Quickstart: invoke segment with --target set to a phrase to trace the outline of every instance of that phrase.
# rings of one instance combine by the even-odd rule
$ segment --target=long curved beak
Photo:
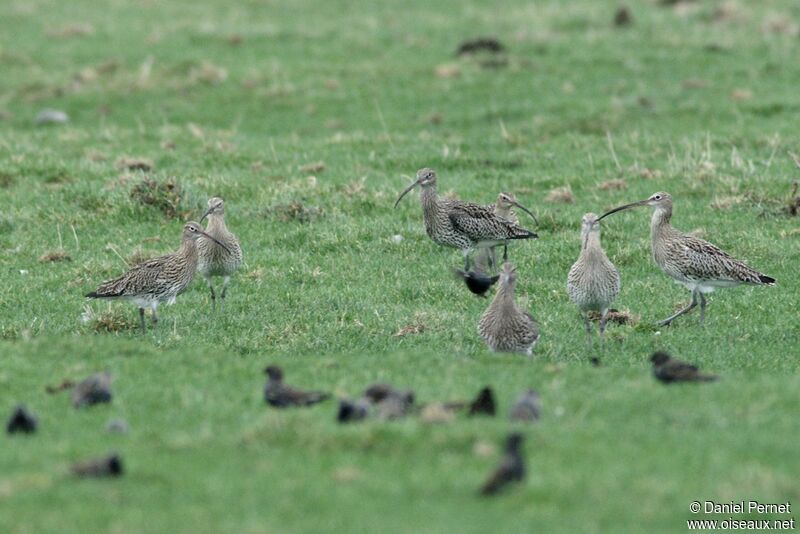
[[[213,241],[225,250],[230,253],[230,249],[222,243],[212,236],[205,232],[199,232],[204,236]]]
[[[200,219],[199,222],[202,222],[209,214],[211,212],[213,208],[211,208],[209,207],[204,213]]]
[[[525,212],[533,219],[537,226],[539,225],[538,219],[536,217],[532,212],[518,202],[512,202],[512,204]]]
[[[609,215],[631,208],[646,205],[648,201],[645,200],[640,201],[624,205],[617,207],[605,213],[596,219],[595,223],[600,220]]]
[[[400,195],[396,201],[394,207],[396,208],[402,198],[408,193],[415,187],[419,185],[419,181],[415,181],[407,187]]]

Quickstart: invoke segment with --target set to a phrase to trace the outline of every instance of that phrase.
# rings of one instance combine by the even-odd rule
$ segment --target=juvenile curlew
[[[102,283],[97,290],[87,294],[87,298],[123,298],[131,301],[138,306],[142,332],[146,332],[145,319],[145,308],[151,308],[153,324],[157,323],[156,308],[162,302],[173,305],[177,296],[184,291],[192,280],[197,269],[198,259],[197,240],[202,236],[209,238],[224,248],[226,247],[204,231],[197,222],[189,222],[183,227],[181,247],[175,252],[139,263],[122,276]]]
[[[591,212],[583,215],[581,232],[582,244],[580,255],[569,271],[567,281],[567,289],[570,299],[579,309],[584,321],[588,340],[592,345],[592,324],[588,316],[588,311],[598,311],[601,315],[599,331],[602,340],[606,326],[609,308],[620,292],[620,275],[614,265],[610,262],[602,248],[600,241],[600,226],[597,216]]]
[[[517,272],[514,266],[506,262],[503,266],[500,276],[500,284],[493,300],[480,319],[478,326],[478,331],[481,337],[493,352],[515,352],[524,353],[531,357],[533,347],[538,339],[539,335],[537,323],[529,313],[519,309],[514,300],[514,295],[517,277]]]
[[[598,220],[617,212],[635,207],[647,205],[652,206],[654,210],[651,221],[651,238],[652,254],[655,262],[664,273],[689,289],[692,293],[692,300],[690,304],[666,319],[659,322],[660,327],[668,325],[676,318],[686,313],[699,304],[701,309],[700,324],[704,321],[706,302],[705,293],[709,293],[718,287],[733,287],[741,284],[762,285],[771,285],[775,283],[774,279],[751,268],[707,241],[682,233],[670,225],[672,214],[672,196],[665,192],[659,192],[652,195],[648,199],[617,207],[603,214]]]
[[[699,382],[716,381],[719,376],[700,373],[698,366],[673,358],[667,352],[659,351],[652,354],[650,359],[653,364],[653,372],[655,377],[662,382],[666,383],[681,382]]]
[[[198,255],[198,263],[197,270],[205,278],[211,293],[212,309],[216,309],[216,295],[214,290],[212,276],[223,276],[223,285],[220,297],[220,306],[223,311],[226,292],[231,277],[242,264],[242,253],[239,241],[236,236],[227,229],[224,219],[224,203],[221,198],[215,197],[208,200],[208,208],[201,218],[200,223],[208,216],[208,223],[205,231],[212,239],[201,238],[197,243]]]
[[[405,195],[418,185],[422,188],[420,196],[423,210],[423,218],[427,234],[436,244],[457,248],[461,250],[465,260],[465,271],[469,271],[469,254],[473,249],[505,244],[510,240],[538,238],[536,234],[495,214],[493,207],[458,200],[438,197],[436,187],[437,179],[436,174],[432,169],[425,168],[418,170],[416,180],[402,192],[395,203],[395,208]]]
[[[513,482],[520,482],[524,480],[526,473],[524,462],[521,452],[521,447],[524,437],[522,434],[516,433],[509,435],[506,441],[505,450],[501,464],[489,477],[482,487],[480,493],[485,496],[497,494],[501,490],[509,484]]]

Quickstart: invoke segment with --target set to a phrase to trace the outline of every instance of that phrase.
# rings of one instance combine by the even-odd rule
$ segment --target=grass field
[[[37,435],[0,437],[0,532],[517,532],[684,531],[691,500],[800,502],[797,408],[800,404],[799,291],[800,225],[787,209],[792,183],[800,174],[787,153],[800,151],[799,5],[791,0],[677,3],[629,2],[634,24],[620,29],[611,24],[617,2],[587,0],[532,2],[323,2],[223,1],[126,2],[11,0],[0,4],[0,338],[0,416],[22,401],[41,418]],[[580,318],[565,296],[566,273],[578,254],[580,216],[644,198],[662,189],[675,197],[675,227],[696,231],[779,281],[776,287],[728,289],[712,294],[705,328],[692,313],[665,330],[652,327],[690,296],[655,268],[649,254],[649,208],[604,220],[603,244],[622,274],[623,289],[616,305],[641,318],[635,326],[610,326],[600,368],[590,366]],[[425,236],[417,194],[391,206],[418,167],[436,168],[441,191],[489,204],[502,189],[511,191],[540,217],[539,241],[514,244],[509,254],[520,270],[519,295],[539,321],[542,334],[534,359],[489,353],[476,334],[476,323],[488,301],[473,297],[448,271],[462,262],[458,251],[438,247]],[[241,237],[246,264],[231,286],[225,314],[212,315],[206,286],[199,278],[174,306],[161,308],[159,327],[142,337],[133,305],[86,301],[82,295],[124,270],[127,261],[176,249],[184,220],[198,218],[208,196],[224,197],[229,227]],[[334,422],[335,402],[305,410],[275,411],[262,402],[263,368],[270,361],[284,366],[290,383],[354,396],[375,380],[415,389],[419,402],[469,397],[487,383],[499,393],[500,417],[432,425],[415,418],[342,427]],[[544,414],[539,424],[525,428],[529,476],[525,484],[494,500],[480,500],[475,492],[498,458],[500,443],[514,426],[506,419],[509,402],[530,386],[542,394]],[[105,369],[114,374],[114,403],[77,412],[65,394],[47,395],[44,386]],[[724,377],[718,384],[666,387],[653,381],[647,359],[654,349],[665,349]],[[128,472],[119,480],[82,481],[69,476],[70,463],[114,450],[123,456]],[[501,64],[453,55],[461,40],[494,35],[508,47]],[[146,179],[174,186],[161,210],[130,194]],[[37,125],[33,119],[46,107],[68,112],[68,124]],[[104,425],[114,417],[128,420],[129,434],[108,434]],[[125,158],[147,158],[155,168],[146,172],[125,169]],[[554,190],[567,187],[575,198],[567,203]]]

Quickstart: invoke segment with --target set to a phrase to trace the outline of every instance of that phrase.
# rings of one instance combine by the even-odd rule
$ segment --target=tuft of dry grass
[[[160,211],[168,218],[176,218],[179,214],[179,205],[183,197],[183,189],[172,177],[164,181],[159,181],[145,176],[141,181],[134,185],[130,194],[131,199],[140,204],[154,207]]]
[[[121,309],[109,309],[99,315],[95,316],[91,322],[91,326],[94,331],[100,333],[113,333],[137,329],[140,325],[135,321],[131,320],[131,315],[123,313]]]
[[[58,249],[56,250],[47,252],[40,256],[37,260],[41,263],[54,263],[66,261],[71,261],[71,256],[67,252],[62,249]]]
[[[397,331],[394,335],[394,337],[402,337],[408,335],[414,335],[422,333],[426,330],[426,328],[423,314],[417,314],[413,322],[405,325]]]
[[[71,23],[59,27],[48,29],[45,34],[50,37],[63,38],[80,37],[92,35],[95,33],[94,27],[90,24],[86,23]]]
[[[607,319],[609,322],[621,325],[627,325],[634,326],[640,322],[640,316],[634,314],[627,310],[609,309]],[[601,316],[599,312],[591,311],[588,313],[589,319],[596,322],[600,320]]]
[[[291,222],[295,221],[304,223],[312,221],[322,217],[324,213],[321,208],[314,206],[307,206],[297,200],[287,204],[281,204],[275,205],[267,209],[267,213],[272,215],[278,220],[282,222]]]
[[[460,76],[461,70],[459,66],[455,64],[449,63],[438,65],[435,69],[435,75],[439,78],[446,79],[450,79],[455,78]]]
[[[627,189],[627,182],[622,179],[612,179],[602,182],[598,187],[602,190],[610,190],[614,191],[619,190],[623,190]]]
[[[321,172],[325,170],[325,163],[322,161],[316,161],[318,162],[313,162],[305,164],[299,167],[299,170],[304,173],[316,174]]]
[[[571,186],[567,185],[562,187],[556,188],[551,189],[547,194],[544,201],[551,203],[566,203],[570,204],[574,202],[574,195],[572,191]]]
[[[148,172],[154,170],[154,165],[152,160],[144,158],[126,157],[120,157],[116,163],[117,167],[122,170],[139,171]]]

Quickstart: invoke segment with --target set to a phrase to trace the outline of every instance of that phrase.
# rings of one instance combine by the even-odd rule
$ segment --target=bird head
[[[264,371],[272,381],[273,380],[279,381],[283,379],[283,372],[281,368],[275,365],[271,365],[266,367]]]
[[[426,167],[417,171],[416,176],[416,180],[403,191],[395,202],[395,207],[399,204],[400,200],[409,192],[413,189],[418,186],[425,188],[434,187],[437,179],[435,171]]]
[[[517,279],[517,268],[512,264],[508,262],[503,264],[502,269],[500,273],[500,280],[502,285],[510,285],[515,283]]]
[[[650,360],[655,365],[662,365],[670,360],[671,356],[667,353],[663,351],[657,351],[652,354]]]
[[[186,224],[183,228],[182,237],[182,242],[193,242],[202,236],[214,242],[227,251],[231,252],[226,246],[203,230],[199,223],[192,221]]]
[[[202,216],[200,220],[202,222],[207,216],[212,215],[224,215],[224,202],[221,198],[217,197],[213,197],[208,200],[207,209]]]
[[[658,210],[665,210],[671,212],[672,206],[672,198],[670,194],[666,192],[656,192],[647,199],[617,207],[605,213],[597,219],[600,220],[607,216],[627,209],[646,205],[651,206]]]
[[[527,213],[534,221],[538,225],[538,220],[534,214],[528,209],[517,201],[516,197],[512,193],[506,192],[501,192],[498,196],[496,206],[501,210],[505,211],[509,210],[513,207],[516,207]]]

